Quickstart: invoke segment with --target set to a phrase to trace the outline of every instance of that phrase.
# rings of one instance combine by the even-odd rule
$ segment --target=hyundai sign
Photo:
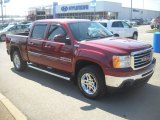
[[[89,9],[89,5],[77,5],[73,6],[63,6],[61,7],[61,11],[64,11],[62,12],[77,10],[75,11],[82,10],[88,10]]]

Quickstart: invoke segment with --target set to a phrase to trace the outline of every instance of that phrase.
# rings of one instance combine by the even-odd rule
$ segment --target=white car
[[[135,39],[137,40],[138,36],[138,30],[135,28],[131,26],[122,20],[99,20],[101,21],[96,21],[100,23],[110,31],[115,35],[113,36],[122,37],[123,37]]]
[[[0,40],[3,41],[4,41],[4,40],[6,36],[6,34],[14,34],[21,33],[29,31],[28,30],[27,26],[23,24],[14,24],[16,25],[13,24],[11,25],[10,25],[5,28],[1,31],[0,32]]]

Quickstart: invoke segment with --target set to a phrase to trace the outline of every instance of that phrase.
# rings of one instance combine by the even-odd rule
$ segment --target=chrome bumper
[[[119,87],[125,82],[131,80],[129,81],[133,81],[147,77],[152,74],[153,74],[154,70],[154,69],[150,70],[147,71],[142,74],[135,75],[133,76],[121,77],[117,77],[113,76],[105,75],[105,82],[107,86],[114,87]]]

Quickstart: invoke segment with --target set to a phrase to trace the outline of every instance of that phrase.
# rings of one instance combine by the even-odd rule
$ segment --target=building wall
[[[133,8],[132,17],[134,19],[142,19],[140,18],[145,19],[151,19],[156,17],[160,15],[160,11],[146,10],[141,9]],[[126,19],[126,20],[131,18],[131,9],[126,7],[122,7],[121,12],[120,11],[118,19]]]
[[[90,5],[92,4],[89,2],[84,2],[86,3],[82,3],[70,4],[60,5],[56,6],[56,12],[57,14],[62,13],[70,13],[85,12],[94,12],[94,7]],[[107,11],[112,12],[119,12],[119,11],[121,8],[121,3],[117,3],[104,1],[100,1],[96,2],[95,12],[96,11],[97,12]],[[76,9],[77,6],[81,6],[86,8],[83,9]]]
[[[97,17],[102,15],[98,15],[99,14],[103,14],[104,17],[105,16],[104,19],[109,18],[122,19],[126,19],[126,20],[130,19],[131,15],[131,13],[130,8],[124,7],[123,8],[121,3],[110,2],[108,1],[98,1],[97,0],[95,10],[94,7],[90,5],[92,4],[90,2],[78,3],[74,4],[70,4],[58,5],[58,3],[56,3],[56,6],[54,6],[55,4],[48,6],[39,7],[31,8],[29,9],[28,14],[30,14],[31,17],[34,13],[34,15],[37,16],[36,14],[39,9],[45,11],[45,18],[52,18],[59,15],[57,15],[58,14],[66,14],[73,13],[70,15],[74,16],[73,15],[77,13],[81,15],[83,18],[83,12],[85,16],[86,15],[89,14],[90,16],[94,16],[94,11],[98,13],[95,14],[97,19],[99,18],[99,19],[103,18],[103,17]],[[155,18],[155,17],[160,15],[160,11],[146,10],[139,9],[133,8],[132,17],[134,19],[148,19]],[[109,15],[114,16],[112,17],[108,17]],[[53,13],[56,13],[56,15],[55,14]],[[72,18],[74,17],[70,17]]]

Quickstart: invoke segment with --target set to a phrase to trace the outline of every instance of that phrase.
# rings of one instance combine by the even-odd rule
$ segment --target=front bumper
[[[105,75],[105,80],[106,86],[114,87],[118,88],[116,87],[124,87],[122,86],[126,83],[130,83],[130,85],[136,81],[148,79],[151,77],[154,72],[154,68],[155,66],[156,60],[154,59],[151,65],[149,65],[146,69],[141,71],[141,72],[131,76],[117,76],[119,77],[115,76]]]

